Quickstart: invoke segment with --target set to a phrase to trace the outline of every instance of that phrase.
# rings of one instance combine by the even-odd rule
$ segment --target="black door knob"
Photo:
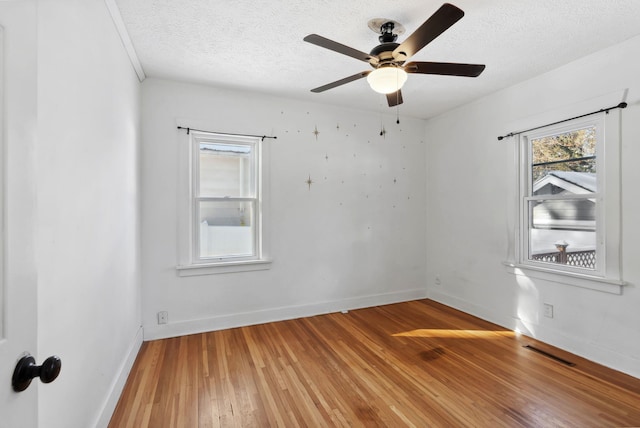
[[[19,392],[23,391],[30,385],[33,378],[38,377],[44,383],[50,383],[58,377],[61,369],[61,359],[56,356],[52,356],[46,359],[41,366],[36,366],[34,357],[27,354],[19,360],[14,371],[12,379],[12,384],[14,391]]]

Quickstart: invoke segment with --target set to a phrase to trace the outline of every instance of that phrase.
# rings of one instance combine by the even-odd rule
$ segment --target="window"
[[[605,132],[605,119],[608,115],[602,114],[542,128],[520,135],[519,230],[517,264],[522,267],[583,278],[621,283],[619,276],[619,179],[618,136],[616,130]]]
[[[187,265],[178,266],[179,270],[207,267],[226,267],[226,273],[230,265],[246,267],[230,271],[265,269],[255,265],[266,262],[264,257],[263,218],[262,141],[260,137],[247,137],[191,131],[189,136],[190,156],[190,193],[189,208],[190,256]]]
[[[523,224],[526,228],[523,233],[524,243],[523,254],[527,263],[538,263],[551,266],[559,270],[583,270],[600,272],[602,260],[598,260],[598,255],[602,253],[597,235],[604,232],[598,228],[599,197],[598,188],[598,162],[597,151],[598,141],[603,141],[601,124],[591,123],[574,124],[572,128],[552,129],[525,136],[527,165],[526,184],[526,193],[523,198]]]

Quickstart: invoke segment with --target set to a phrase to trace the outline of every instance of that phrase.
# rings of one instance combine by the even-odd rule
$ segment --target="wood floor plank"
[[[609,369],[553,347],[429,300],[411,302],[201,334],[143,343],[109,427],[161,428],[258,427],[395,427],[399,426],[540,427],[599,427],[640,426],[640,380]],[[576,364],[572,367],[523,346],[530,345]]]

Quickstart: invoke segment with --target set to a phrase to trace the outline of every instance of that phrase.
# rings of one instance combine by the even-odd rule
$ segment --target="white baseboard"
[[[640,361],[632,356],[621,354],[612,349],[606,348],[597,344],[590,343],[568,336],[562,332],[539,324],[535,326],[535,332],[530,331],[516,316],[502,316],[487,308],[447,294],[432,289],[428,291],[428,298],[440,303],[470,314],[487,321],[494,323],[511,330],[517,330],[530,337],[610,368],[640,379]]]
[[[422,299],[427,297],[427,289],[417,289],[331,301],[306,305],[282,307],[252,312],[234,314],[195,320],[183,321],[161,325],[144,325],[144,340],[146,341],[239,327],[312,316],[336,312]]]
[[[143,342],[143,328],[140,326],[130,346],[127,354],[122,362],[111,386],[110,391],[98,418],[94,426],[98,428],[106,428],[109,423],[125,385],[141,346]]]

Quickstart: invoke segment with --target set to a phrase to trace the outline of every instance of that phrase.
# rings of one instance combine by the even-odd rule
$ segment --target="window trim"
[[[179,227],[179,259],[176,268],[178,276],[190,276],[262,270],[270,269],[271,260],[268,256],[268,239],[266,223],[268,216],[268,176],[267,172],[268,152],[262,138],[253,136],[231,135],[191,130],[185,139],[181,139],[179,160],[180,164],[179,170],[182,178],[179,182],[180,190]],[[218,200],[222,201],[249,200],[255,203],[254,255],[248,256],[209,258],[198,257],[199,231],[198,204],[204,200]],[[221,144],[240,144],[251,145],[255,151],[255,156],[252,162],[255,173],[253,178],[255,187],[255,197],[223,198],[202,197],[198,195],[199,171],[198,148],[201,141],[217,142]]]
[[[569,285],[621,295],[625,282],[622,278],[621,259],[621,204],[620,147],[621,143],[620,132],[621,114],[619,110],[613,110],[607,113],[601,113],[592,117],[577,119],[558,125],[554,125],[520,135],[514,140],[515,154],[515,210],[514,239],[509,260],[503,263],[510,273],[538,278]],[[597,241],[601,249],[599,257],[603,257],[604,265],[598,273],[580,268],[560,269],[548,263],[529,261],[527,244],[528,230],[527,224],[528,218],[525,206],[531,181],[526,176],[531,165],[527,162],[529,141],[524,137],[554,135],[559,130],[576,129],[593,122],[602,129],[603,139],[598,139],[596,153],[598,177],[598,203],[596,209],[602,211],[596,214],[601,223],[597,228]]]

